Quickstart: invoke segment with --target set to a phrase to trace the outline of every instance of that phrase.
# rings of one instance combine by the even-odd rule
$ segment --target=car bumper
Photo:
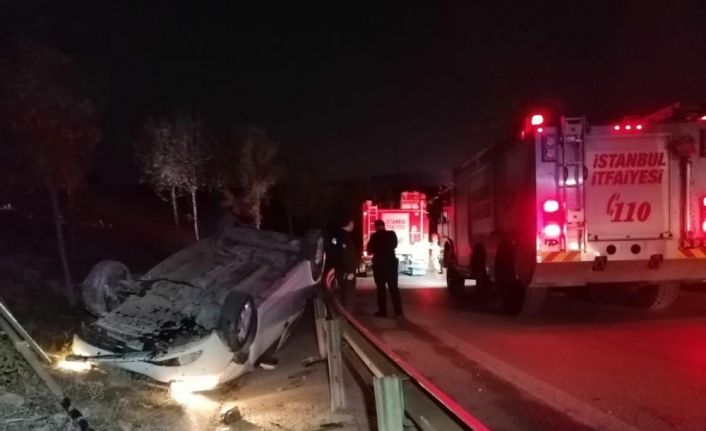
[[[251,364],[237,364],[232,362],[233,354],[216,333],[212,332],[209,336],[199,340],[170,350],[165,354],[154,357],[151,361],[115,362],[110,363],[120,368],[142,374],[162,383],[169,383],[195,380],[213,382],[213,387],[239,376],[250,370]],[[72,352],[77,355],[89,357],[116,353],[92,345],[75,334],[72,345]],[[184,365],[166,365],[160,364],[166,361],[187,355],[198,356],[195,360]]]

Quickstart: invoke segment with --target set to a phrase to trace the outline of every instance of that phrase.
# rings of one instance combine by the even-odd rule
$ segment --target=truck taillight
[[[558,211],[559,209],[559,202],[553,199],[547,199],[543,204],[543,208],[544,212],[549,213],[553,213]]]
[[[702,226],[702,232],[706,233],[706,197],[703,197],[701,201],[701,211],[700,209]]]
[[[545,236],[548,238],[556,239],[557,237],[558,239],[561,234],[561,228],[558,224],[554,223],[550,223],[545,226],[543,230]]]

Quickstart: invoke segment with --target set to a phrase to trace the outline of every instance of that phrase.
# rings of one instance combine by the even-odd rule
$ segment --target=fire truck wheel
[[[446,242],[444,245],[443,251],[442,266],[444,268],[451,268],[452,264],[453,250],[453,248],[450,242]]]
[[[459,275],[456,269],[451,265],[448,269],[446,275],[447,283],[447,287],[451,295],[455,296],[459,295],[463,293],[464,287],[465,282],[463,277]]]
[[[543,306],[546,293],[546,289],[542,288],[529,288],[519,277],[514,263],[515,253],[510,247],[501,245],[499,248],[495,266],[496,280],[505,312],[510,315],[521,316],[526,316],[538,314],[541,310]]]
[[[492,285],[487,271],[487,267],[486,263],[487,259],[487,254],[485,248],[481,243],[474,246],[473,250],[471,266],[471,272],[476,284],[475,285],[475,293],[473,297],[473,301],[480,304],[487,302],[490,298]]]
[[[653,285],[641,286],[634,292],[631,298],[631,304],[636,307],[650,311],[660,311],[666,309],[674,303],[679,293],[680,287],[679,283],[663,283]]]

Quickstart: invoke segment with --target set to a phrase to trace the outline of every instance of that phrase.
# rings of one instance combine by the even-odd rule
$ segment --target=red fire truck
[[[514,314],[531,313],[539,310],[547,289],[601,285],[623,289],[633,304],[651,310],[665,309],[675,301],[681,283],[706,280],[706,109],[688,108],[676,104],[645,117],[631,119],[608,125],[591,125],[582,117],[560,117],[541,112],[528,117],[520,138],[484,149],[454,171],[453,207],[449,235],[445,240],[445,259],[448,287],[453,292],[462,291],[465,279],[474,279],[478,290],[487,291],[495,283],[507,311]]]
[[[386,229],[394,231],[398,239],[397,256],[400,262],[400,271],[412,275],[425,275],[429,261],[429,222],[427,212],[427,199],[425,194],[415,191],[406,191],[401,193],[399,208],[381,208],[370,200],[363,202],[362,216],[363,251],[365,250],[370,236],[375,230],[374,224],[377,219],[385,222]],[[369,274],[372,264],[371,257],[364,251],[360,270],[360,274]]]

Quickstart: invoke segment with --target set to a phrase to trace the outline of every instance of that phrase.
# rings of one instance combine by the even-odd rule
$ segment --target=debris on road
[[[241,413],[237,406],[232,408],[221,414],[221,423],[228,425],[232,424],[239,420],[243,418]]]

